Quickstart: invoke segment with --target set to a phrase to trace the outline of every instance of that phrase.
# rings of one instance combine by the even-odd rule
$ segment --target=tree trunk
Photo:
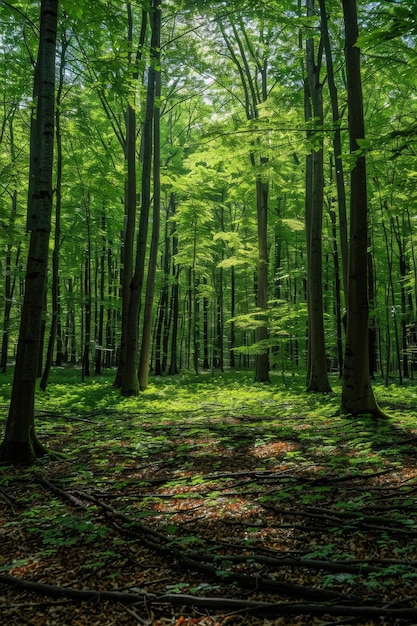
[[[62,146],[61,123],[61,115],[60,106],[64,81],[64,76],[66,60],[66,52],[69,44],[64,34],[61,41],[61,48],[59,72],[59,82],[56,101],[57,103],[55,114],[55,126],[57,157],[56,161],[57,165],[57,169],[55,199],[55,220],[54,247],[52,257],[52,301],[51,305],[52,311],[51,325],[44,370],[40,383],[40,389],[45,391],[47,386],[50,372],[52,365],[58,323],[59,309],[59,253],[61,233],[61,210],[62,188]]]
[[[203,363],[202,365],[203,369],[209,369],[210,365],[209,356],[209,302],[208,298],[205,294],[203,297]],[[203,280],[204,287],[207,285],[207,279],[204,275]]]
[[[161,289],[157,311],[156,333],[155,340],[155,375],[160,376],[166,371],[167,361],[167,355],[168,345],[165,339],[165,331],[166,329],[169,337],[169,315],[168,308],[169,286],[170,262],[170,248],[169,225],[169,220],[171,205],[172,193],[166,208],[164,231],[164,245],[162,267],[163,272]]]
[[[5,276],[5,289],[4,293],[5,303],[3,318],[3,325],[2,342],[0,364],[0,369],[1,373],[6,373],[7,362],[8,356],[9,338],[10,316],[15,288],[16,282],[16,270],[18,269],[19,263],[21,245],[20,242],[16,250],[15,265],[15,271],[12,279],[12,251],[13,247],[11,241],[7,246],[5,264],[6,275]],[[11,226],[14,224],[17,210],[17,191],[15,190],[12,196]]]
[[[90,218],[89,195],[86,200],[86,215],[87,237],[87,242],[86,255],[84,269],[84,344],[82,360],[82,381],[86,377],[90,377],[90,354],[91,332],[91,312],[92,306],[91,283],[91,253],[92,249],[91,242],[91,229]]]
[[[122,312],[121,317],[121,334],[118,363],[114,386],[120,388],[122,385],[128,338],[128,325],[130,290],[133,275],[134,263],[134,243],[136,223],[137,201],[136,149],[136,138],[137,134],[136,111],[133,105],[128,105],[125,117],[126,129],[125,154],[126,166],[125,195],[124,199],[125,211],[125,224],[122,239],[122,260],[121,293]],[[145,40],[147,24],[147,12],[143,10],[140,36],[138,50],[140,51],[136,62],[140,60],[140,56]],[[133,43],[133,20],[131,3],[127,3],[128,16],[128,34],[127,41],[130,48]],[[138,80],[138,73],[136,69],[133,75],[133,80]]]
[[[159,104],[161,93],[160,46],[161,12],[160,7],[156,2],[152,16],[152,26],[154,53],[153,62],[156,66],[155,71],[155,97],[158,105],[154,108],[153,131],[153,219],[151,242],[144,308],[142,332],[142,340],[139,360],[138,377],[140,390],[145,390],[148,385],[149,366],[152,324],[152,318],[157,264],[160,227],[160,199],[161,195],[160,174],[160,108]]]
[[[320,43],[316,62],[314,47],[314,38],[309,38],[306,43],[307,89],[305,97],[310,99],[311,106],[306,106],[306,121],[310,121],[307,114],[311,114],[314,125],[319,125],[318,134],[309,133],[310,138],[316,145],[312,148],[310,165],[307,169],[308,175],[306,179],[306,225],[307,247],[307,291],[308,313],[308,350],[307,391],[326,393],[331,391],[328,379],[324,330],[323,307],[322,252],[322,226],[324,195],[324,167],[323,156],[324,152],[322,132],[323,118],[322,84],[320,80],[320,72],[322,51]],[[313,15],[314,9],[314,0],[308,0],[308,15]]]
[[[341,292],[341,285],[339,265],[339,257],[337,241],[336,213],[333,204],[329,208],[330,219],[331,221],[332,245],[332,250],[335,278],[335,287],[334,285],[335,300],[334,305],[335,309],[337,346],[337,356],[339,375],[340,379],[343,374],[343,349],[342,326],[342,315]]]
[[[95,366],[95,375],[101,375],[102,371],[104,349],[104,308],[105,286],[105,263],[107,251],[106,246],[106,238],[105,234],[106,224],[106,216],[104,210],[103,211],[101,219],[102,233],[102,244],[99,262],[99,266],[97,269],[100,275],[99,288],[99,297],[98,314],[96,334]]]
[[[263,181],[259,175],[256,182],[256,194],[258,237],[258,258],[257,291],[256,303],[259,311],[259,320],[260,324],[256,330],[256,341],[259,345],[257,354],[255,356],[255,382],[270,382],[269,373],[269,366],[268,349],[266,345],[268,338],[267,316],[268,312],[268,260],[267,237],[267,214],[268,192],[268,183]]]
[[[176,226],[173,224],[172,245],[172,253],[173,257],[172,264],[172,277],[173,281],[171,291],[170,317],[172,315],[172,325],[171,344],[170,357],[169,374],[174,375],[178,373],[178,336],[179,314],[179,279],[180,269],[176,263],[175,259],[178,252],[178,237],[176,233]],[[174,215],[175,213],[175,202],[174,204]]]
[[[367,273],[368,215],[366,162],[364,153],[359,153],[350,174],[350,224],[347,314],[347,326],[341,402],[342,413],[355,415],[362,414],[382,415],[375,399],[370,380],[369,369]],[[345,49],[348,95],[348,111],[350,151],[353,155],[361,147],[359,143],[364,142],[365,136],[362,89],[360,65],[360,50],[356,45],[358,30],[356,0],[342,0],[345,29]]]
[[[319,0],[321,32],[326,61],[327,80],[329,91],[332,114],[332,120],[334,125],[333,140],[333,151],[335,162],[335,173],[337,192],[339,216],[340,243],[342,263],[343,287],[346,299],[347,290],[348,258],[348,241],[347,222],[346,199],[344,170],[342,156],[342,146],[340,126],[341,115],[339,111],[338,92],[335,81],[333,60],[328,29],[328,19],[326,9],[326,0]]]
[[[35,75],[35,87],[33,92],[37,94],[36,117],[32,122],[36,127],[31,135],[31,172],[32,181],[29,186],[30,192],[28,199],[28,224],[31,228],[30,240],[25,282],[25,290],[19,334],[11,400],[4,438],[0,448],[0,463],[29,464],[37,457],[44,455],[46,451],[35,435],[34,414],[35,390],[41,341],[41,327],[48,261],[49,239],[51,227],[54,129],[55,77],[55,64],[58,0],[42,0],[40,10],[40,22],[39,47]]]
[[[230,368],[235,369],[235,353],[236,337],[235,322],[231,320],[230,325],[230,335],[229,358],[229,364]],[[231,306],[230,313],[232,320],[235,316],[236,300],[236,285],[235,268],[233,265],[231,268],[231,274],[230,278],[231,282],[230,286],[231,298]]]
[[[151,8],[152,22],[151,49],[151,56],[148,74],[147,93],[145,117],[143,129],[143,153],[142,176],[141,207],[137,240],[135,270],[130,284],[130,288],[127,323],[127,331],[126,360],[122,374],[121,395],[126,396],[135,396],[139,395],[138,366],[138,328],[142,289],[144,280],[146,249],[151,198],[151,175],[153,151],[153,127],[155,96],[155,85],[157,70],[157,61],[159,34],[158,20],[154,18],[160,7],[160,0],[153,0]]]

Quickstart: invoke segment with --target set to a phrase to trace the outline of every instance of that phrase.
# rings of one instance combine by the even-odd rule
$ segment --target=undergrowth
[[[273,373],[271,385],[253,384],[252,373],[217,372],[152,379],[149,388],[137,398],[122,398],[113,385],[113,373],[81,382],[78,370],[54,369],[46,393],[38,392],[36,400],[36,427],[38,436],[49,448],[64,453],[64,460],[43,461],[28,469],[0,467],[0,499],[4,504],[0,527],[0,616],[12,625],[23,616],[30,624],[139,624],[237,623],[312,624],[337,623],[373,624],[416,623],[417,529],[416,388],[412,382],[403,387],[374,384],[378,402],[391,419],[376,422],[373,418],[350,419],[339,414],[340,382],[334,377],[332,395],[306,394],[302,375],[283,378]],[[10,377],[0,380],[1,429],[5,426],[10,390]],[[37,586],[38,604],[26,601],[21,581],[53,585],[53,589]],[[89,590],[93,597],[73,597],[69,590]],[[45,605],[38,594],[56,598]]]

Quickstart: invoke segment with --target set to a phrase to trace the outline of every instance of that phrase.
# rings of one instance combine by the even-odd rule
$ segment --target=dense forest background
[[[0,313],[3,333],[0,354],[0,621],[10,624],[88,624],[204,626],[360,624],[416,624],[417,549],[415,376],[417,359],[416,64],[417,11],[414,2],[346,0],[140,0],[134,1],[0,0]]]
[[[269,367],[288,372],[314,364],[316,350],[326,370],[319,370],[319,380],[306,380],[313,390],[327,390],[326,372],[342,371],[346,293],[348,288],[349,202],[348,178],[358,159],[366,155],[369,222],[367,263],[368,277],[370,372],[386,380],[413,377],[417,342],[415,323],[417,297],[415,149],[416,136],[415,45],[416,15],[412,2],[358,2],[365,136],[354,153],[349,145],[345,32],[342,7],[337,1],[167,2],[60,2],[56,50],[56,92],[52,230],[49,267],[42,320],[42,344],[39,371],[45,389],[51,364],[81,364],[83,377],[118,365],[116,383],[127,396],[147,387],[147,373],[173,374],[182,369],[254,368],[257,381],[267,380]],[[34,73],[39,35],[39,3],[2,1],[0,31],[1,58],[0,199],[2,261],[3,337],[0,362],[2,372],[15,357],[22,306],[30,224],[27,212],[31,118],[35,112]],[[139,354],[139,385],[123,379],[123,366]],[[133,343],[128,325],[139,316],[139,333]],[[127,302],[132,292],[137,294],[136,304]],[[310,345],[319,336],[319,348]]]

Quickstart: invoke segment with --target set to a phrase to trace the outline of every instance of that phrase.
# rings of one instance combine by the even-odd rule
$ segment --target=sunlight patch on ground
[[[282,441],[278,442],[274,442],[265,444],[256,445],[253,449],[252,453],[255,457],[260,458],[271,458],[288,453],[288,452],[292,452],[298,449],[298,446],[293,443],[286,441]]]

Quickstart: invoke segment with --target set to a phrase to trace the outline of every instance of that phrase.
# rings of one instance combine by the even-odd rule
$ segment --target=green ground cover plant
[[[78,370],[54,369],[46,393],[37,394],[36,416],[38,436],[49,448],[62,454],[62,459],[44,460],[29,468],[0,467],[0,622],[10,624],[185,624],[404,624],[416,624],[417,552],[417,468],[416,459],[417,425],[415,384],[385,387],[376,381],[375,392],[388,419],[350,418],[339,414],[340,383],[336,377],[331,380],[334,395],[306,394],[303,377],[291,376],[284,384],[280,375],[272,373],[270,385],[253,384],[252,373],[233,372],[154,378],[140,397],[122,398],[112,384],[114,373],[81,381]],[[10,378],[2,377],[0,389],[1,431],[4,426],[10,392]]]

